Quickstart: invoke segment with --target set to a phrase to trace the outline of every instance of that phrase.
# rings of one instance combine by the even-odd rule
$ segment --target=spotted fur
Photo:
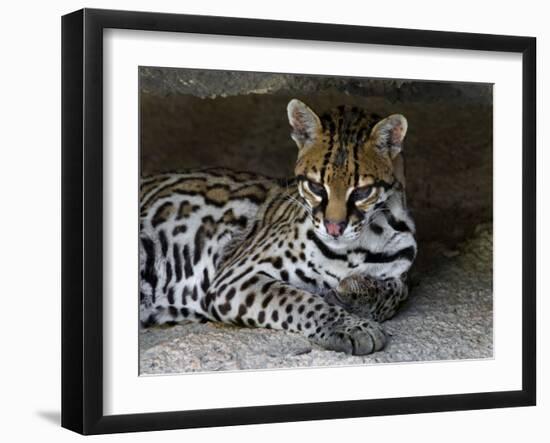
[[[248,173],[219,169],[160,175],[142,179],[140,196],[140,318],[143,325],[189,320],[216,321],[250,327],[282,329],[302,333],[325,348],[355,354],[366,354],[381,349],[386,341],[384,333],[378,322],[390,317],[407,295],[405,277],[416,255],[415,228],[406,206],[401,150],[407,127],[405,118],[396,114],[383,119],[355,108],[341,107],[320,117],[299,100],[292,100],[287,107],[293,137],[299,149],[294,178],[280,181]],[[349,300],[358,300],[368,307],[366,318],[349,312]]]

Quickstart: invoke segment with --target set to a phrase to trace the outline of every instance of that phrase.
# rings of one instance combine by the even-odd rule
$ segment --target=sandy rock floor
[[[358,365],[368,363],[491,358],[493,354],[492,252],[492,231],[490,226],[477,226],[475,237],[461,246],[459,251],[449,251],[431,244],[432,252],[440,257],[438,265],[413,277],[418,283],[413,289],[408,301],[394,318],[383,324],[390,339],[385,349],[369,356],[357,357],[322,349],[298,334],[262,329],[247,329],[211,323],[203,324],[188,323],[170,327],[157,327],[140,331],[140,375],[208,371],[345,365]]]

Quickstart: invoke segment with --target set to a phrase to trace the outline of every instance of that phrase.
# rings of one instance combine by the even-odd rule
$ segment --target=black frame
[[[83,9],[62,17],[62,413],[62,426],[83,434],[91,434],[311,420],[536,405],[536,38],[524,37],[279,21],[154,13]],[[523,72],[523,179],[523,201],[522,390],[514,391],[300,404],[107,416],[103,415],[102,336],[102,158],[103,30],[107,28],[328,41],[509,52],[522,54]]]

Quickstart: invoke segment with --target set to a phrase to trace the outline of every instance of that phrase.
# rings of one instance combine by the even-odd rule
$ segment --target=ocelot
[[[327,349],[361,355],[381,350],[387,337],[378,322],[390,318],[408,294],[406,275],[416,256],[415,226],[406,205],[402,148],[408,122],[402,115],[394,114],[383,119],[354,107],[341,106],[319,117],[301,101],[293,98],[287,108],[293,139],[298,147],[295,176],[287,180],[272,179],[251,173],[217,169],[162,174],[141,179],[140,195],[140,319],[143,326],[189,320],[214,321],[249,327],[281,329],[300,333]],[[353,313],[353,299],[366,307],[366,317]]]

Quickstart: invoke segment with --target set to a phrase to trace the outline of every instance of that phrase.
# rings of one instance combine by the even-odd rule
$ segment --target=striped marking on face
[[[328,197],[328,193],[326,187],[312,180],[306,179],[299,182],[299,189],[302,196],[309,202],[312,207],[318,206],[323,200],[323,193]]]

